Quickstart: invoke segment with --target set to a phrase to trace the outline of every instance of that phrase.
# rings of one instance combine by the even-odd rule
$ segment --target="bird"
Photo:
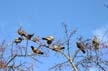
[[[79,42],[76,42],[77,47],[84,53],[85,53],[84,47],[85,48],[83,43],[81,41],[77,41]]]
[[[35,36],[32,40],[33,42],[38,43],[39,43],[39,36]]]
[[[15,39],[14,43],[16,43],[17,44],[22,42],[23,38],[19,37],[16,39]]]
[[[66,48],[62,45],[54,45],[54,48],[53,46],[52,50],[57,51],[59,51],[64,49]]]
[[[31,48],[34,53],[43,55],[44,53],[37,48],[36,48],[33,46],[31,46]]]
[[[48,46],[50,44],[54,41],[54,36],[46,36],[48,37],[43,37],[42,39],[47,41]]]
[[[20,27],[18,30],[18,34],[21,36],[25,36],[26,35],[26,31],[25,33]]]
[[[35,35],[33,34],[26,34],[25,37],[26,39],[31,40],[31,38]]]
[[[95,35],[94,38],[92,42],[96,50],[100,49],[99,48],[99,40]]]

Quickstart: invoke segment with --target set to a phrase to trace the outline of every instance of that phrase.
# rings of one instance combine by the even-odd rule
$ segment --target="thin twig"
[[[53,69],[57,67],[66,63],[70,61],[64,61],[64,62],[57,64],[54,66],[48,69]]]
[[[13,60],[14,60],[17,55],[15,55],[5,64],[7,65]]]

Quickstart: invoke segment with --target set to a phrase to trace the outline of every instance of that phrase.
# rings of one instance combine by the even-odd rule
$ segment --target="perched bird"
[[[59,51],[66,48],[62,45],[53,45],[55,46],[51,49],[55,51]]]
[[[84,44],[80,41],[78,42],[76,42],[77,47],[84,53],[85,53],[84,46]]]
[[[26,39],[31,40],[31,38],[35,35],[33,34],[26,34],[25,37]]]
[[[33,42],[38,43],[39,43],[39,36],[35,36],[32,40]]]
[[[21,36],[25,36],[26,35],[26,31],[25,33],[20,27],[18,30],[18,34]]]
[[[94,38],[92,42],[96,50],[100,49],[99,48],[99,41],[97,37],[95,35]]]
[[[37,48],[36,48],[33,46],[31,46],[33,52],[37,54],[42,54],[40,55],[45,54]]]
[[[50,36],[46,37],[42,38],[42,39],[47,41],[47,44],[51,44],[54,40],[54,36]]]
[[[15,39],[14,43],[16,43],[17,44],[22,42],[23,38],[19,37],[16,39]]]

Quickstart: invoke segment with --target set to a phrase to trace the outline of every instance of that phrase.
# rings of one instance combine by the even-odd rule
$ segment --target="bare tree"
[[[54,35],[44,36],[46,37],[40,38],[39,36],[35,36],[34,33],[29,33],[24,31],[21,26],[18,30],[18,33],[19,37],[15,38],[12,42],[7,44],[7,42],[5,41],[1,42],[0,49],[0,70],[7,71],[33,71],[35,70],[34,65],[35,67],[34,61],[41,63],[41,61],[37,59],[37,57],[46,56],[46,58],[49,53],[46,52],[49,50],[51,50],[51,53],[56,53],[58,55],[62,56],[64,60],[62,62],[55,65],[49,68],[49,70],[56,70],[54,71],[61,70],[61,71],[65,68],[71,67],[70,68],[70,70],[73,71],[88,71],[90,67],[94,66],[98,68],[101,71],[107,71],[108,62],[107,57],[108,52],[106,51],[108,50],[106,42],[103,42],[99,41],[97,37],[95,35],[95,39],[87,38],[82,38],[81,36],[77,36],[77,33],[75,33],[79,30],[75,29],[74,29],[70,31],[67,29],[69,29],[67,25],[65,24],[63,24],[64,28],[64,31],[65,39],[64,39],[60,41],[55,39]],[[76,36],[80,38],[77,39],[73,38]],[[45,53],[44,49],[47,49]],[[47,43],[42,43],[45,42]],[[55,41],[57,42],[54,42]],[[36,47],[37,46],[39,47]]]

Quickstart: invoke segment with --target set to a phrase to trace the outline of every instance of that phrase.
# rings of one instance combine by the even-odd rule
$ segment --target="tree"
[[[49,55],[50,53],[47,53],[48,50],[51,50],[51,53],[55,53],[58,55],[62,56],[64,60],[60,63],[56,64],[56,65],[49,68],[49,70],[55,70],[55,71],[59,70],[63,70],[65,66],[66,67],[71,67],[70,70],[73,71],[85,71],[89,70],[90,67],[94,66],[98,67],[99,71],[107,71],[108,62],[107,57],[106,57],[108,53],[107,51],[107,47],[106,42],[98,42],[98,45],[99,46],[96,46],[97,42],[96,44],[95,44],[93,39],[89,38],[82,38],[81,36],[77,36],[80,37],[73,42],[73,39],[72,39],[77,33],[75,32],[79,31],[76,29],[69,31],[67,25],[65,24],[63,24],[64,28],[65,39],[61,40],[63,41],[55,40],[54,34],[52,37],[52,35],[47,37],[40,38],[39,36],[35,36],[34,33],[32,34],[24,31],[21,26],[18,30],[18,33],[19,37],[18,37],[11,42],[13,43],[7,44],[6,41],[4,41],[1,43],[0,50],[0,70],[7,71],[33,71],[35,70],[34,66],[35,67],[34,61],[38,62],[42,62],[40,60],[35,57],[39,56],[40,57],[44,55],[45,56]],[[99,49],[96,49],[97,47]],[[46,49],[45,51],[43,50]],[[95,45],[96,47],[95,49]],[[57,42],[54,42],[55,41]],[[44,43],[45,42],[47,43]],[[38,47],[35,47],[36,46]]]

